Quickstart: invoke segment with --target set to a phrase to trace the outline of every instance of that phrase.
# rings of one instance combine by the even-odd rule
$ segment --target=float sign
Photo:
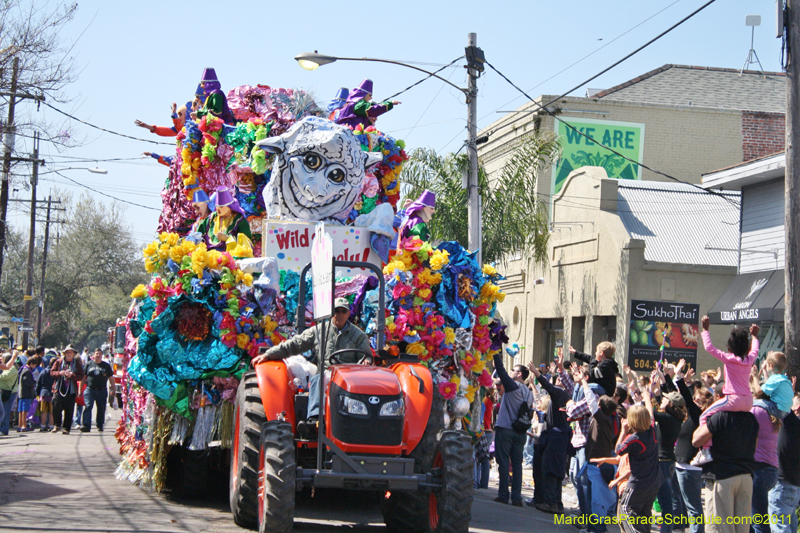
[[[265,219],[263,225],[264,230],[262,234],[263,256],[276,258],[279,269],[293,270],[299,274],[304,266],[311,261],[311,244],[315,234],[315,227],[314,223],[293,222]],[[348,226],[327,226],[326,230],[333,246],[333,256],[336,260],[369,262],[381,267],[382,263],[376,253],[371,249],[369,240],[370,232],[367,228]],[[341,267],[336,271],[336,275],[351,277],[356,274],[375,275],[370,271],[359,269],[349,269]]]
[[[699,336],[699,305],[682,303],[656,301],[632,300],[631,309],[627,364],[635,371],[654,369],[658,361],[674,363],[683,358],[691,368],[696,368]]]
[[[317,321],[331,317],[333,313],[333,287],[334,283],[333,268],[333,247],[331,239],[325,231],[324,223],[320,222],[316,226],[310,250],[311,254],[314,314],[314,319]]]

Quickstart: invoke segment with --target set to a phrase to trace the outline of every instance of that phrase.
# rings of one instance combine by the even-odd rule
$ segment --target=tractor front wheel
[[[441,475],[441,487],[432,490],[429,495],[428,504],[428,512],[429,530],[438,533],[467,533],[469,529],[474,488],[474,465],[471,438],[465,433],[447,430],[439,433],[432,468]]]
[[[294,438],[291,425],[287,422],[269,421],[263,425],[261,436],[259,457],[258,509],[259,523],[259,533],[288,533],[292,531],[295,503],[295,485],[296,469],[294,443]]]
[[[259,451],[262,425],[266,420],[265,413],[261,400],[257,377],[253,369],[244,374],[237,390],[234,434],[231,455],[230,486],[230,505],[235,523],[242,527],[255,529],[259,523],[256,511],[258,499]]]

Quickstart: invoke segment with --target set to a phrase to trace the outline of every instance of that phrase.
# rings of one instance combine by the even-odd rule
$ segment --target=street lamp
[[[477,256],[478,264],[482,264],[481,237],[481,217],[480,194],[478,186],[478,164],[476,140],[477,136],[477,79],[479,75],[483,71],[484,55],[483,51],[477,47],[477,35],[471,32],[468,36],[468,45],[465,50],[467,61],[468,85],[466,89],[458,86],[430,71],[405,63],[391,60],[372,58],[356,58],[338,57],[320,54],[316,51],[312,53],[301,53],[294,58],[302,68],[312,71],[320,66],[339,61],[362,61],[386,63],[397,65],[423,72],[430,77],[434,77],[460,91],[465,96],[468,109],[467,125],[468,133],[467,148],[469,164],[467,185],[468,191],[468,248],[473,251],[478,251]]]
[[[84,167],[67,167],[63,168],[59,168],[38,174],[41,175],[68,170],[86,170],[92,173],[99,174],[104,174],[102,175],[108,174],[108,170],[95,167],[96,168]]]
[[[301,53],[294,58],[303,69],[310,71],[316,70],[320,66],[332,63],[338,60],[347,61],[359,61],[378,62],[392,64],[407,67],[425,73],[430,77],[434,77],[440,80],[463,93],[469,100],[469,91],[456,85],[432,72],[426,70],[406,63],[391,60],[372,58],[353,58],[337,57],[320,54],[315,51],[314,53]]]

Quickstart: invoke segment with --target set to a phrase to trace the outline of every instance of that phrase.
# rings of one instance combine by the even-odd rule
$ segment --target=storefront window
[[[759,366],[766,356],[769,351],[784,351],[785,341],[784,334],[785,336],[784,323],[779,322],[764,321],[758,324],[760,328],[759,337],[760,347],[758,361]]]
[[[563,319],[551,319],[546,321],[544,332],[544,341],[542,357],[541,361],[549,365],[550,362],[555,360],[558,354],[557,350],[564,347],[564,323]]]

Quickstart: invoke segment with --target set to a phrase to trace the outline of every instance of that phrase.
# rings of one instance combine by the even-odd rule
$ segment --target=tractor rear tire
[[[390,496],[382,499],[381,508],[386,526],[393,533],[431,533],[428,516],[429,499],[431,492],[430,488],[420,488],[415,491],[400,491],[392,492]],[[428,473],[432,469],[437,443],[437,438],[444,426],[444,401],[439,392],[438,388],[434,385],[431,409],[426,428],[421,440],[408,456],[415,460],[414,473]]]
[[[439,434],[434,461],[434,467],[442,471],[442,489],[435,489],[430,493],[428,513],[430,529],[438,533],[468,533],[474,492],[474,469],[473,450],[471,438],[466,433],[447,430]]]
[[[266,420],[265,413],[261,400],[257,377],[253,369],[244,374],[237,390],[234,437],[231,453],[230,486],[230,505],[235,523],[241,527],[256,529],[258,525],[258,478],[259,450],[262,426]]]
[[[279,421],[267,421],[262,428],[259,457],[260,475],[258,489],[259,533],[288,533],[292,531],[295,503],[295,486],[296,470],[294,437],[290,423]]]

